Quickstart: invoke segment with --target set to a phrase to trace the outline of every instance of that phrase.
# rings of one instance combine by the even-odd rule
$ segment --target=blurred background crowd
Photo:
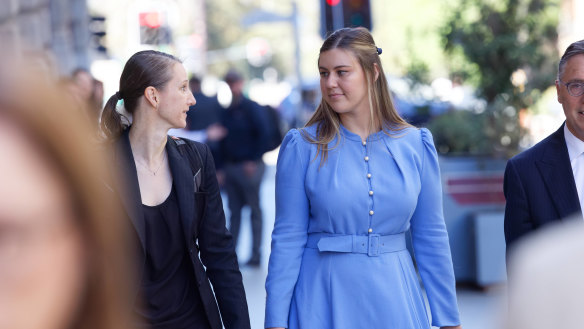
[[[201,94],[217,97],[224,107],[230,102],[229,88],[222,79],[229,68],[236,68],[246,78],[245,93],[255,102],[277,108],[285,127],[302,126],[319,101],[318,73],[315,68],[318,48],[326,32],[342,26],[363,25],[370,28],[375,39],[384,50],[383,58],[400,113],[415,124],[431,125],[442,154],[482,154],[508,156],[530,145],[556,127],[561,111],[550,90],[559,51],[575,40],[582,29],[583,2],[576,0],[512,0],[472,1],[452,0],[437,2],[420,0],[405,2],[394,0],[309,1],[237,0],[112,1],[108,0],[7,0],[0,11],[0,37],[5,55],[27,54],[86,99],[98,104],[103,96],[115,92],[122,65],[131,54],[144,49],[156,49],[174,54],[183,60],[190,74],[199,77]],[[333,23],[336,7],[342,7],[343,19]],[[471,125],[455,124],[473,119]]]
[[[443,179],[445,218],[449,233],[457,282],[480,289],[460,294],[463,323],[478,317],[478,324],[466,328],[487,328],[490,308],[479,311],[490,290],[506,281],[503,230],[503,171],[508,158],[529,147],[554,131],[564,120],[561,106],[556,100],[554,82],[560,53],[572,42],[582,38],[584,27],[584,0],[411,0],[212,0],[3,0],[0,9],[0,31],[1,59],[26,58],[27,72],[38,74],[66,92],[85,121],[92,137],[99,140],[98,123],[104,100],[116,92],[123,64],[138,50],[154,49],[173,54],[182,59],[191,78],[190,87],[198,103],[190,110],[187,129],[171,133],[209,143],[220,168],[222,142],[229,133],[221,113],[243,95],[270,114],[263,122],[263,161],[257,186],[262,211],[258,213],[248,199],[233,205],[235,192],[224,191],[227,214],[248,204],[251,208],[238,218],[237,232],[241,231],[237,249],[241,261],[249,260],[251,267],[242,269],[249,300],[253,328],[262,324],[264,296],[263,286],[274,214],[274,169],[278,146],[268,142],[294,127],[302,127],[321,100],[317,64],[318,50],[327,31],[344,26],[359,25],[368,27],[383,52],[381,56],[398,111],[412,124],[427,127],[432,131],[439,154]],[[227,173],[219,169],[218,178],[223,184]],[[0,93],[9,93],[4,78]],[[39,97],[34,91],[20,97]]]

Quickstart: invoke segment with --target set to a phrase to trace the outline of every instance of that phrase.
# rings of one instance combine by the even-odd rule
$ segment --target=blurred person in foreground
[[[584,206],[584,39],[570,44],[560,60],[556,82],[557,98],[562,105],[567,120],[558,130],[534,146],[509,160],[505,171],[504,190],[506,201],[504,226],[507,251],[511,249],[516,241],[525,235],[536,230],[545,225],[573,215],[581,215]]]
[[[405,231],[411,230],[415,258],[428,298],[433,325],[443,328],[461,328],[455,289],[455,281],[447,231],[443,218],[441,182],[437,155],[430,131],[410,126],[398,115],[392,102],[380,58],[381,49],[376,46],[370,32],[363,28],[344,28],[334,32],[325,40],[320,50],[318,62],[322,101],[305,128],[289,131],[281,145],[276,174],[276,215],[266,288],[267,294],[265,328],[333,328],[337,329],[384,328],[431,329],[422,292],[410,254],[406,248]]]
[[[122,173],[124,180],[119,183],[124,189],[114,187],[135,230],[139,251],[138,264],[139,299],[134,308],[140,327],[156,328],[241,329],[250,328],[247,303],[231,235],[225,227],[225,218],[212,156],[206,145],[186,139],[169,137],[167,133],[172,128],[185,128],[188,108],[196,102],[189,89],[186,71],[181,62],[172,55],[156,51],[141,51],[134,54],[126,63],[120,78],[119,91],[110,97],[104,109],[101,124],[105,135],[109,137],[115,149],[111,158],[111,165]],[[132,117],[132,124],[128,126],[116,109],[118,102]]]
[[[130,303],[130,255],[125,227],[121,219],[121,208],[117,207],[113,195],[103,183],[105,165],[100,150],[96,149],[86,120],[65,92],[48,86],[54,78],[39,76],[43,73],[11,68],[16,75],[8,79],[3,67],[0,79],[0,329],[124,329],[129,327]],[[34,97],[30,97],[30,90],[34,90]],[[25,77],[35,77],[27,81]]]
[[[242,209],[245,205],[249,206],[251,211],[252,245],[252,254],[246,265],[258,267],[261,263],[260,252],[263,219],[260,203],[260,188],[265,168],[262,157],[265,150],[268,137],[265,125],[267,121],[262,115],[263,108],[243,94],[244,80],[240,73],[232,69],[226,75],[224,80],[229,85],[232,95],[232,101],[229,107],[222,112],[221,124],[227,131],[227,135],[220,141],[219,150],[220,159],[225,177],[225,188],[228,198],[228,204],[230,212],[230,230],[237,245],[239,235]]]
[[[584,262],[580,261],[584,256],[584,223],[581,215],[576,215],[568,221],[556,222],[519,241],[510,254],[509,278],[511,282],[508,293],[509,297],[507,319],[505,329],[547,329],[551,328],[574,329],[582,329],[584,322],[584,315],[581,299],[584,294]]]

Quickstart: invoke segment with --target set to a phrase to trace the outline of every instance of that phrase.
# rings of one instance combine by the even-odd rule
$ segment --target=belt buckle
[[[378,256],[379,254],[379,245],[380,235],[378,234],[369,234],[368,237],[368,256]]]

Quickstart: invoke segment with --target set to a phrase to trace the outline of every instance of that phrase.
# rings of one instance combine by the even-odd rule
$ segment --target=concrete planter
[[[483,286],[501,282],[505,280],[505,249],[503,227],[503,218],[505,202],[503,191],[503,176],[506,163],[506,159],[496,159],[488,157],[456,156],[440,156],[440,164],[443,188],[443,198],[445,222],[447,226],[457,282],[471,282]]]

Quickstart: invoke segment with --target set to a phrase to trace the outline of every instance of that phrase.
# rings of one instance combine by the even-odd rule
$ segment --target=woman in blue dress
[[[430,324],[418,278],[405,242],[405,231],[411,230],[414,253],[430,306],[432,325],[443,328],[461,328],[456,298],[454,277],[447,233],[443,219],[441,185],[436,151],[429,130],[413,128],[401,118],[394,108],[380,60],[381,49],[377,48],[370,33],[365,28],[345,28],[330,34],[321,48],[318,62],[322,100],[314,115],[303,129],[290,131],[282,143],[278,160],[276,179],[276,218],[272,238],[272,249],[266,283],[267,296],[265,328],[374,329],[430,329]]]

